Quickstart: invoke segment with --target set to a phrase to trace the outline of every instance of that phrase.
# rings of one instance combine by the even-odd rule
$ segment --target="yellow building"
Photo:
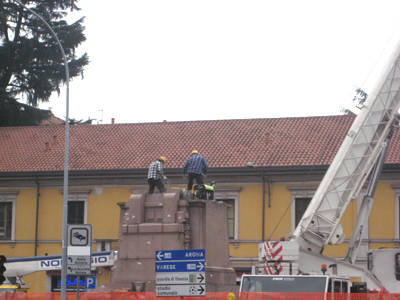
[[[216,199],[229,202],[228,220],[231,262],[238,273],[249,272],[252,264],[257,258],[259,243],[266,240],[288,238],[295,228],[353,120],[353,115],[317,117],[233,120],[97,125],[73,125],[70,129],[68,224],[92,224],[92,251],[118,250],[119,207],[116,203],[128,201],[131,193],[136,190],[147,190],[147,167],[161,155],[167,157],[166,171],[169,189],[183,189],[187,185],[181,168],[194,148],[209,162],[206,182],[216,181]],[[29,257],[61,254],[63,194],[64,144],[64,127],[60,125],[27,127],[0,127],[0,253],[8,257]],[[359,257],[359,263],[365,263],[367,248],[391,247],[399,245],[400,139],[396,131],[376,191],[375,202],[363,241]],[[36,272],[23,277],[31,291],[48,291],[56,289],[60,272],[56,270]],[[358,200],[354,200],[349,206],[342,220],[347,239],[351,237],[352,228],[356,220]],[[110,267],[101,267],[93,271],[97,287],[108,282]],[[325,249],[325,254],[340,257],[345,254],[346,248],[346,243]]]

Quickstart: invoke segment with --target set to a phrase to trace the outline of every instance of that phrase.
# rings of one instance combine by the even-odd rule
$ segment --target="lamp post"
[[[66,105],[65,128],[65,143],[64,170],[63,193],[63,211],[62,234],[62,257],[61,280],[61,299],[64,300],[66,299],[66,281],[67,259],[68,227],[67,229],[68,205],[68,171],[69,149],[69,82],[69,69],[67,59],[64,50],[58,37],[54,31],[48,23],[44,19],[44,18],[26,6],[18,0],[13,0],[27,10],[35,16],[41,21],[42,21],[49,30],[55,39],[59,47],[64,61],[66,81]]]

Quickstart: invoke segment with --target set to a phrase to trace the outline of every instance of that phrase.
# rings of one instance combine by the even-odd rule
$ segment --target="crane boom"
[[[373,167],[377,162],[400,106],[400,45],[398,45],[388,61],[379,80],[371,92],[367,100],[361,104],[361,109],[348,132],[339,150],[317,190],[302,218],[294,232],[293,239],[298,241],[300,248],[316,253],[321,253],[325,245],[342,243],[344,239],[344,234],[340,222],[342,216],[350,201],[358,195]]]

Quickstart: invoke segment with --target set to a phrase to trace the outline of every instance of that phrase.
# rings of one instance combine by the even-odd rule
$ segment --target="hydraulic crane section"
[[[368,99],[360,102],[360,111],[344,140],[341,146],[295,231],[293,239],[297,240],[301,249],[320,254],[326,244],[338,244],[344,241],[344,233],[339,223],[344,212],[350,201],[358,195],[372,169],[376,163],[385,144],[385,140],[390,131],[400,106],[400,47],[398,46],[390,58],[380,77],[379,81],[369,95]]]

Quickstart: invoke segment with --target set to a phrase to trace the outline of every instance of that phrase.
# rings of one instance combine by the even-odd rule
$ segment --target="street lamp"
[[[68,227],[67,229],[68,205],[68,169],[69,147],[69,69],[67,59],[64,50],[58,37],[54,31],[48,23],[44,19],[44,18],[26,6],[18,0],[13,0],[34,15],[41,21],[42,21],[49,30],[55,39],[59,47],[64,60],[66,81],[66,105],[65,128],[65,141],[64,172],[63,195],[63,212],[62,235],[62,258],[61,281],[61,299],[64,300],[66,299],[66,281],[67,259]]]

